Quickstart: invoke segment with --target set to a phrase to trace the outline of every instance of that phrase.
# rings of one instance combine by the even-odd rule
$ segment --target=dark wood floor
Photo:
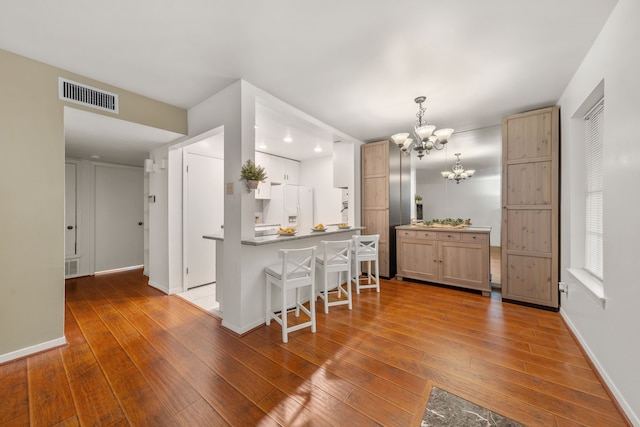
[[[352,312],[344,306],[332,307],[328,315],[317,309],[318,331],[313,335],[308,328],[290,334],[289,344],[281,344],[279,325],[263,326],[240,338],[220,327],[220,321],[178,297],[164,295],[145,284],[146,280],[139,270],[70,280],[66,284],[66,335],[69,345],[0,366],[0,425],[163,425],[208,426],[231,425],[351,425],[417,426],[433,385],[530,426],[618,426],[627,425],[557,313],[501,303],[498,293],[489,298],[467,292],[409,282],[383,281],[381,294],[367,290],[355,296]]]

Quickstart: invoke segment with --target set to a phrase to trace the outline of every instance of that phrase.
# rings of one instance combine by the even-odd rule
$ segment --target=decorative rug
[[[436,387],[433,386],[428,403],[422,418],[420,427],[452,427],[456,426],[465,427],[479,426],[514,427],[525,427],[524,425],[484,408],[470,402]]]

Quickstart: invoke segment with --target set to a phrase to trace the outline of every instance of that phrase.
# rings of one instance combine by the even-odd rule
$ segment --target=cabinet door
[[[333,168],[333,186],[336,188],[353,188],[354,182],[354,172],[355,168],[354,159],[354,144],[350,143],[338,143],[333,146],[332,164]]]
[[[554,308],[558,308],[558,254],[559,159],[559,111],[557,107],[553,107],[505,117],[503,121],[503,158],[502,197],[503,201],[502,226],[502,293],[504,299],[530,303]]]
[[[439,241],[439,272],[442,283],[445,283],[468,288],[478,289],[489,291],[489,261],[486,256],[489,248],[481,244],[467,243],[459,243]]]
[[[362,178],[362,209],[389,209],[389,194],[388,179],[385,175],[381,177]]]
[[[369,235],[379,234],[381,243],[388,243],[389,236],[388,209],[368,209],[363,212],[362,224],[365,228],[362,232],[362,234]]]
[[[295,160],[288,159],[284,159],[284,172],[285,180],[288,184],[299,185],[300,179],[300,162]]]
[[[373,176],[387,176],[389,164],[389,144],[387,140],[379,142],[362,145],[362,177],[366,178]]]
[[[369,235],[379,234],[380,237],[378,251],[378,257],[380,265],[379,270],[380,276],[389,277],[389,234],[388,209],[367,209],[363,211],[362,225],[366,229],[362,230],[362,234]]]
[[[257,189],[255,191],[255,199],[270,199],[271,197],[271,184],[268,180],[264,182],[260,182]]]
[[[269,156],[269,164],[271,171],[268,171],[269,178],[273,184],[274,183],[281,184],[286,183],[285,178],[286,174],[285,173],[283,159],[275,156]]]
[[[436,281],[438,272],[436,241],[419,241],[399,238],[397,251],[398,273],[399,276],[428,281]]]
[[[273,169],[271,163],[271,156],[267,154],[260,152],[255,152],[255,164],[265,168],[267,179],[263,182],[259,183],[258,187],[255,192],[255,199],[271,199],[271,184],[273,173]]]
[[[271,182],[279,184],[288,184],[299,185],[300,177],[300,162],[295,160],[265,154],[261,153],[260,159],[266,164],[268,178]],[[258,161],[258,153],[256,153],[256,163],[260,164]]]

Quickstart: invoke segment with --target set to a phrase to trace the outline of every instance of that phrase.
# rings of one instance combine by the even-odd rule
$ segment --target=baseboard
[[[30,355],[48,350],[53,348],[62,346],[68,344],[64,336],[63,337],[28,347],[15,351],[1,355],[0,356],[0,364],[8,362],[13,360],[22,358]]]
[[[560,314],[563,320],[574,337],[579,343],[589,362],[595,370],[597,375],[605,385],[605,388],[618,408],[627,419],[630,424],[636,426],[640,426],[640,417],[633,410],[621,394],[609,376],[606,371],[579,332],[561,307]]]
[[[179,287],[170,287],[168,295],[172,295],[184,292],[183,288],[181,286]]]
[[[244,335],[249,332],[265,324],[265,319],[259,319],[248,325],[243,328],[240,327],[227,321],[223,317],[221,325],[225,328],[234,333],[240,336]]]
[[[148,283],[148,285],[166,294],[169,294],[165,288],[158,284],[153,282],[154,281],[149,280]]]

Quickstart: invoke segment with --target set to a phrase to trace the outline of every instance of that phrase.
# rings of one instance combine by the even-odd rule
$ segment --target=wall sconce
[[[147,173],[153,173],[154,171],[154,161],[151,159],[145,159],[144,162],[144,172]]]

